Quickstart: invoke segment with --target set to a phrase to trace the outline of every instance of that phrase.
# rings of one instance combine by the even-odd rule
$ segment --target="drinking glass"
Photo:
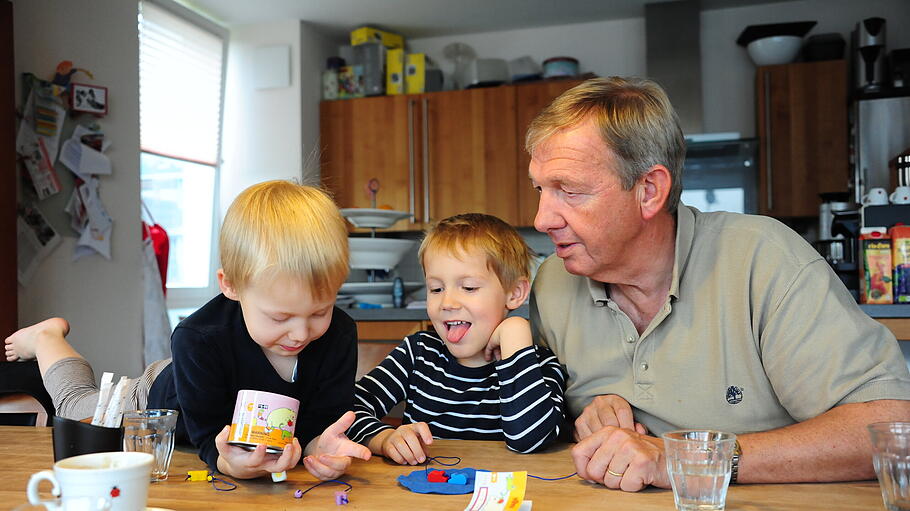
[[[885,508],[891,511],[910,511],[910,422],[884,422],[867,425],[873,447],[873,465],[878,478]]]
[[[148,452],[155,457],[151,473],[151,482],[167,480],[169,465],[174,447],[174,435],[178,414],[177,410],[161,409],[127,411],[123,415],[123,447],[124,451]]]
[[[676,507],[679,511],[719,511],[724,509],[727,490],[731,474],[731,461],[735,446],[736,436],[731,433],[709,430],[682,430],[667,432],[662,435],[666,450],[667,467],[674,495]]]

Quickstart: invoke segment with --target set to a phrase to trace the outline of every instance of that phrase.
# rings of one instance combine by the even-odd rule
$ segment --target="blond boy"
[[[435,331],[422,331],[407,337],[385,360],[357,383],[354,409],[357,417],[348,433],[352,440],[366,444],[372,453],[380,454],[404,465],[424,462],[432,438],[504,440],[509,448],[521,452],[536,451],[557,437],[564,417],[563,393],[566,377],[551,351],[533,346],[529,324],[523,318],[506,316],[524,303],[529,293],[529,249],[515,229],[496,217],[480,214],[462,214],[440,221],[421,243],[418,256],[424,269],[427,291],[427,312]],[[394,428],[379,421],[398,402],[406,402],[402,427]]]
[[[251,478],[292,469],[305,454],[303,463],[312,474],[325,480],[342,475],[354,457],[369,459],[369,450],[348,440],[343,434],[354,418],[351,410],[356,362],[356,327],[350,317],[333,306],[335,295],[348,274],[347,234],[344,222],[332,200],[318,189],[283,181],[271,181],[249,187],[236,198],[226,214],[220,235],[221,263],[217,276],[222,293],[179,324],[172,336],[173,362],[155,362],[134,385],[135,405],[181,410],[178,437],[182,431],[199,451],[200,458],[223,473],[239,478]],[[91,368],[64,339],[69,327],[59,317],[19,331],[7,340],[7,359],[36,357],[46,385],[60,410],[84,417],[98,399]],[[292,396],[301,401],[294,439],[281,455],[266,453],[264,444],[251,451],[226,444],[237,392],[242,389],[262,390]],[[152,382],[146,401],[142,382]]]

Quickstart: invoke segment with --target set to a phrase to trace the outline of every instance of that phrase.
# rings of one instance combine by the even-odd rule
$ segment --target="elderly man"
[[[540,268],[534,283],[530,314],[537,340],[551,348],[568,370],[567,400],[576,419],[573,457],[580,477],[632,492],[650,485],[669,488],[662,440],[651,435],[682,428],[709,428],[736,432],[740,441],[734,458],[733,479],[743,483],[853,480],[874,477],[865,425],[874,422],[910,419],[910,375],[893,335],[862,312],[821,256],[791,229],[770,218],[728,213],[703,213],[679,203],[685,143],[674,111],[661,87],[647,80],[611,78],[587,81],[559,97],[531,123],[527,136],[530,179],[541,195],[534,227],[548,234],[557,250]]]

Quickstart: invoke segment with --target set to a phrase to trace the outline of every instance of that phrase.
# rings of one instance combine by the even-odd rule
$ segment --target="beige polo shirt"
[[[566,393],[573,418],[597,395],[618,394],[633,406],[635,418],[655,434],[678,428],[713,428],[738,433],[769,430],[812,418],[839,404],[884,399],[910,399],[910,374],[893,334],[862,312],[823,258],[795,232],[772,218],[728,213],[706,213],[681,205],[677,215],[676,253],[668,301],[640,337],[627,315],[609,298],[605,284],[567,273],[561,260],[553,255],[542,264],[534,282],[529,312],[536,341],[551,348],[568,371],[569,378]]]

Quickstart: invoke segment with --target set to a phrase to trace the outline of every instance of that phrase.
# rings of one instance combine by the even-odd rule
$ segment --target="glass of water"
[[[719,511],[725,508],[726,495],[731,475],[731,461],[735,446],[736,436],[731,433],[709,430],[682,430],[669,432],[662,435],[665,446],[668,471],[674,495],[676,507],[679,511]]]
[[[886,422],[867,425],[873,447],[873,465],[878,478],[885,508],[890,511],[905,511],[910,510],[910,422]]]
[[[151,482],[167,480],[169,466],[174,447],[174,436],[178,414],[177,410],[163,409],[142,410],[128,411],[123,414],[123,445],[124,451],[148,452],[155,457],[151,473]]]

